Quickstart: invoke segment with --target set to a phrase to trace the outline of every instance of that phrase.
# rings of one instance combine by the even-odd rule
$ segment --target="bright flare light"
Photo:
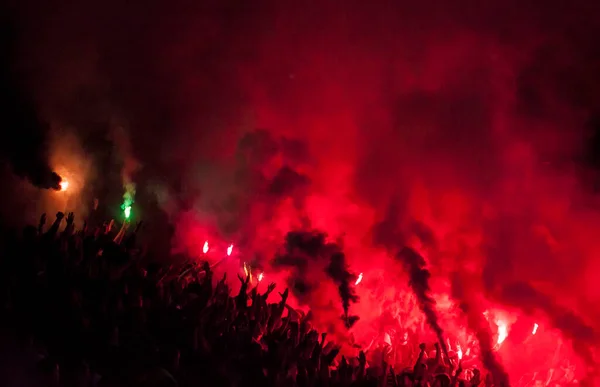
[[[532,335],[535,335],[537,332],[539,325],[536,323],[534,323],[534,326],[532,331]]]
[[[497,345],[499,345],[503,343],[504,342],[508,335],[508,327],[505,321],[501,320],[496,320],[496,324],[498,328],[498,334]]]
[[[357,285],[362,281],[363,277],[363,273],[360,273],[355,283],[355,285]]]
[[[457,355],[459,360],[462,360],[463,356],[463,353],[461,348],[460,345],[457,344],[457,351],[456,349]]]
[[[227,249],[227,256],[230,256],[232,254],[233,248],[233,244],[231,244]]]
[[[129,219],[131,214],[131,208],[132,210],[131,206],[126,206],[128,207],[125,207],[124,211],[124,215],[126,219]]]
[[[258,278],[259,283],[261,281],[262,281],[264,274],[262,273],[260,273],[257,278]]]
[[[60,191],[65,191],[67,190],[69,186],[69,182],[65,180],[62,180],[59,184],[60,188]]]
[[[203,250],[202,250],[205,255],[209,250],[209,245],[208,241],[205,241],[203,246]]]

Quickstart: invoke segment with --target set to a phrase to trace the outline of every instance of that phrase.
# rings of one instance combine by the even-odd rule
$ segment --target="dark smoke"
[[[17,66],[15,44],[18,38],[11,24],[5,20],[0,20],[0,101],[0,119],[3,124],[0,142],[1,157],[10,164],[12,170],[17,176],[26,179],[38,188],[60,190],[61,177],[53,171],[49,164],[48,139],[49,125],[42,121],[30,96],[24,92],[24,85],[19,84],[20,76]]]
[[[431,276],[430,272],[426,269],[426,262],[423,257],[411,248],[405,247],[397,254],[396,258],[403,263],[406,270],[410,278],[409,283],[418,300],[420,308],[424,314],[429,325],[435,333],[445,356],[448,358],[448,350],[444,338],[444,332],[439,323],[437,313],[435,309],[435,301],[430,295],[431,290],[429,284],[429,280]]]
[[[318,270],[313,269],[318,263],[323,261],[323,255],[327,246],[325,234],[316,232],[292,231],[286,235],[283,251],[273,259],[272,266],[276,268],[284,268],[292,271],[288,281],[288,284],[292,292],[298,299],[302,303],[306,304],[310,302],[311,292],[318,288],[318,283],[320,279]]]
[[[331,255],[329,267],[327,267],[327,273],[332,280],[338,285],[338,290],[342,301],[342,305],[344,312],[343,318],[346,328],[349,329],[358,321],[359,316],[349,316],[349,308],[352,303],[359,303],[359,298],[356,294],[353,284],[357,277],[352,273],[349,270],[344,253],[340,251]]]
[[[483,311],[478,308],[478,302],[473,298],[471,293],[464,288],[469,283],[467,278],[454,274],[452,278],[452,295],[467,318],[468,327],[476,336],[479,344],[480,354],[480,358],[484,366],[493,376],[495,381],[501,386],[509,387],[509,377],[496,355],[493,349],[493,339],[490,331],[488,322],[483,315]]]
[[[272,266],[278,268],[284,268],[290,270],[289,285],[293,293],[300,302],[310,305],[311,299],[316,296],[315,292],[320,289],[323,273],[338,286],[344,313],[342,318],[347,329],[351,328],[358,320],[358,316],[349,315],[350,305],[359,301],[352,284],[358,277],[350,272],[343,252],[338,244],[326,242],[327,235],[317,231],[292,231],[287,234],[283,251],[274,258]]]
[[[309,178],[297,172],[285,164],[277,173],[269,186],[269,193],[273,196],[279,198],[288,196],[292,196],[296,193],[306,188],[310,182]]]
[[[234,221],[224,228],[229,232],[239,235],[250,243],[256,238],[256,225],[270,221],[274,216],[279,204],[286,199],[291,199],[298,212],[298,217],[302,217],[301,210],[311,182],[307,176],[295,169],[294,165],[306,163],[309,157],[304,143],[298,140],[281,137],[276,137],[266,130],[259,129],[247,132],[240,139],[236,152],[237,165],[233,192],[225,202],[227,203],[225,210]]]

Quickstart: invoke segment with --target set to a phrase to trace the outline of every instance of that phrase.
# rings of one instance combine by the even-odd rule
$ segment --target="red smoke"
[[[174,244],[200,257],[204,241],[236,246],[234,257],[260,262],[269,281],[284,280],[286,273],[270,272],[269,263],[289,230],[315,228],[342,242],[351,271],[365,275],[357,290],[362,302],[350,307],[350,313],[361,316],[354,333],[369,342],[376,321],[385,312],[402,318],[404,326],[416,325],[415,315],[405,313],[407,279],[390,246],[375,246],[372,237],[384,231],[395,245],[417,249],[429,262],[434,299],[448,301],[452,279],[458,274],[472,294],[455,303],[476,301],[557,328],[589,367],[595,368],[600,293],[596,285],[596,241],[600,226],[597,198],[587,187],[588,168],[583,162],[587,123],[599,109],[598,53],[589,38],[598,34],[592,2],[580,2],[567,10],[546,2],[540,4],[461,2],[415,4],[352,2],[342,4],[248,5],[234,1],[188,8],[167,9],[151,3],[143,10],[106,6],[89,12],[94,19],[78,18],[71,27],[88,32],[76,37],[61,32],[47,37],[42,49],[31,48],[28,57],[45,65],[53,81],[64,78],[71,56],[92,65],[66,89],[83,88],[96,97],[87,114],[109,119],[102,106],[117,109],[126,122],[135,158],[144,166],[136,181],[138,194],[155,195],[177,225]],[[341,309],[333,283],[327,283],[314,301],[315,322],[322,327],[332,324],[341,340],[347,336],[339,318],[341,312],[324,313],[330,300]],[[49,89],[38,93],[50,119],[81,122],[81,109],[56,109],[57,100],[74,101]],[[475,328],[480,320],[450,307],[439,321],[445,330]],[[43,57],[46,48],[60,45],[62,39],[75,41],[51,64]],[[79,57],[76,48],[87,42],[98,54]],[[374,228],[386,219],[383,231]]]

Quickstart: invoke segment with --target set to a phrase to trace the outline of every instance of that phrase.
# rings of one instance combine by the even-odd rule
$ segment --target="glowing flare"
[[[499,345],[503,343],[507,337],[508,335],[508,327],[505,321],[500,320],[496,320],[496,324],[498,328],[498,334],[497,345]]]
[[[462,360],[463,357],[463,353],[461,348],[460,345],[457,344],[457,351],[456,349],[457,355],[459,360]]]
[[[205,241],[203,246],[203,250],[202,250],[205,255],[209,250],[209,245],[208,241]]]
[[[227,256],[230,256],[232,254],[233,248],[233,244],[231,244],[227,249]]]
[[[363,277],[363,273],[360,273],[355,283],[355,285],[357,285],[362,281]]]
[[[69,186],[69,182],[65,180],[63,180],[59,183],[60,187],[60,191],[65,191],[67,190]]]
[[[249,270],[245,262],[243,264],[243,269],[246,277],[248,277],[249,273]]]
[[[126,219],[130,219],[129,218],[131,214],[131,206],[126,206],[128,207],[125,207],[124,211],[124,215]]]
[[[534,326],[532,331],[532,335],[535,335],[537,332],[539,325],[536,323],[534,323]]]
[[[260,273],[257,278],[258,278],[259,283],[261,281],[262,281],[264,274],[262,273]]]

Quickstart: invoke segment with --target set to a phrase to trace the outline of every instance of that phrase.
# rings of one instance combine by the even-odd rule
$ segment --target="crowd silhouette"
[[[136,242],[141,224],[131,227],[126,223],[117,231],[113,223],[87,224],[76,230],[74,213],[59,214],[46,230],[46,215],[41,217],[38,227],[28,225],[21,235],[9,235],[2,242],[2,293],[4,330],[13,340],[5,338],[3,386],[48,386],[99,387],[128,386],[299,386],[495,386],[492,378],[472,366],[465,370],[453,351],[447,359],[437,344],[408,346],[405,355],[390,361],[389,348],[384,344],[356,350],[356,356],[341,357],[339,346],[311,327],[311,315],[293,309],[287,304],[288,290],[280,292],[278,302],[268,303],[277,286],[273,283],[260,289],[250,283],[250,277],[237,276],[241,289],[233,295],[227,276],[216,278],[208,263],[184,264],[176,269],[148,262]],[[538,385],[541,381],[533,380],[528,385]]]

